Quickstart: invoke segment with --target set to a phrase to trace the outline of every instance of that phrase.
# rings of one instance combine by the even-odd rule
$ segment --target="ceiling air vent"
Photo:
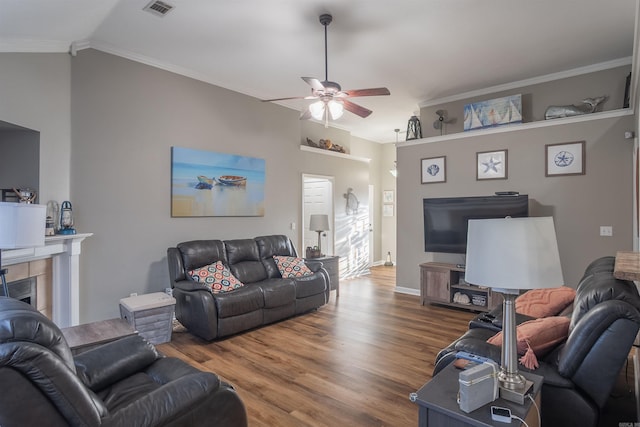
[[[142,9],[153,14],[159,16],[163,17],[175,7],[160,0],[153,0]]]

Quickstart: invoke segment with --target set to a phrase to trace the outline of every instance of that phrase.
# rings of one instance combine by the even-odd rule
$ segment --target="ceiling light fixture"
[[[325,127],[328,127],[329,115],[332,120],[337,120],[343,115],[344,111],[344,106],[342,102],[332,99],[322,99],[309,105],[309,111],[312,117],[317,120],[325,120]]]
[[[394,161],[394,165],[392,169],[389,170],[390,174],[395,178],[397,178],[398,174],[397,165],[397,161]],[[400,130],[401,129],[397,128],[393,130],[396,134],[396,146],[397,148],[399,134]]]

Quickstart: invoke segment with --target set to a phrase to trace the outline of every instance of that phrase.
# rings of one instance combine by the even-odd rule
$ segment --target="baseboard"
[[[394,292],[411,295],[420,296],[420,290],[418,289],[404,287],[400,287],[396,286]]]

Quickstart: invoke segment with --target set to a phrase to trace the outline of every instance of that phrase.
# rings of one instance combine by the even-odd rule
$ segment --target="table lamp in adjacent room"
[[[46,217],[46,205],[19,203],[0,202],[0,274],[4,296],[10,296],[9,293],[5,275],[7,270],[1,268],[2,264],[1,259],[2,249],[10,249],[31,248],[44,245]]]
[[[318,251],[321,257],[322,256],[321,241],[321,232],[330,230],[329,224],[329,220],[328,215],[324,214],[314,214],[310,216],[309,230],[318,232]]]
[[[507,400],[522,404],[531,384],[518,371],[517,349],[516,345],[515,300],[521,290],[558,287],[564,284],[553,219],[549,217],[508,218],[469,220],[467,243],[465,280],[474,285],[489,287],[504,295],[503,310],[503,341],[501,357],[501,369],[499,374],[500,396]]]

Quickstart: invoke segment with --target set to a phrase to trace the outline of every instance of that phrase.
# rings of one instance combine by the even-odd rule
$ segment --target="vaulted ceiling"
[[[395,142],[395,128],[405,129],[408,118],[423,105],[433,100],[480,89],[606,62],[628,59],[632,56],[637,0],[349,0],[244,0],[224,1],[202,0],[162,0],[174,8],[162,17],[143,10],[150,0],[0,0],[0,52],[63,52],[90,47],[153,65],[261,99],[310,95],[310,87],[299,77],[306,76],[324,80],[324,30],[318,19],[321,13],[332,13],[333,21],[328,28],[328,78],[348,90],[384,86],[390,89],[391,96],[351,98],[355,102],[374,111],[364,119],[348,113],[331,125],[350,131],[354,136],[380,142]],[[280,102],[287,107],[302,111],[309,103],[307,99]]]

